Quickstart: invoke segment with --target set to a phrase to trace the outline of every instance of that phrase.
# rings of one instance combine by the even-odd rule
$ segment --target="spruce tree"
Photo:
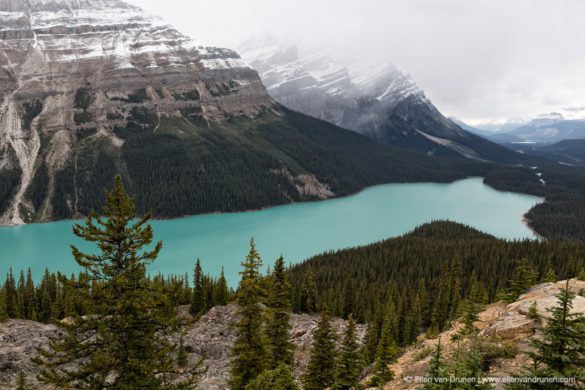
[[[291,304],[290,293],[291,295],[290,287],[283,257],[280,256],[275,263],[271,279],[270,289],[268,297],[268,311],[266,331],[269,340],[270,364],[271,368],[276,368],[279,364],[293,365],[294,361],[293,351],[294,347],[290,340],[290,332],[291,328],[290,319]]]
[[[422,389],[427,390],[437,390],[442,389],[449,388],[450,384],[443,384],[441,379],[446,377],[445,370],[445,365],[442,358],[442,353],[441,338],[439,337],[435,350],[432,356],[430,362],[426,377],[430,380],[423,385]]]
[[[88,216],[84,225],[76,224],[73,229],[74,234],[87,242],[97,244],[100,253],[94,254],[83,253],[76,246],[71,247],[74,258],[87,274],[87,279],[75,285],[76,290],[91,306],[91,316],[83,317],[76,316],[66,323],[58,323],[65,331],[64,339],[51,342],[49,349],[39,349],[40,355],[33,360],[41,367],[40,382],[60,388],[117,389],[167,389],[192,388],[193,378],[181,383],[171,383],[171,374],[176,372],[173,356],[175,347],[168,342],[165,335],[174,330],[175,313],[165,293],[151,287],[146,275],[146,267],[155,260],[162,247],[161,241],[149,250],[143,249],[152,243],[153,237],[152,227],[148,223],[150,215],[136,219],[134,201],[126,194],[120,177],[116,177],[113,190],[107,193],[102,217],[93,212]],[[49,278],[49,285],[44,294],[49,294],[56,289],[56,278]]]
[[[236,326],[236,339],[232,351],[233,359],[231,363],[231,375],[229,383],[232,390],[244,389],[251,382],[267,367],[267,344],[264,330],[265,314],[261,304],[265,294],[261,276],[259,271],[262,263],[252,238],[250,245],[250,251],[242,265],[243,269],[240,273],[241,277],[237,294],[238,312],[239,321]]]
[[[461,282],[460,278],[461,270],[461,258],[455,258],[451,263],[449,273],[449,278],[448,278],[450,287],[449,300],[449,313],[448,318],[456,318],[459,313],[460,306],[461,302]]]
[[[537,275],[534,269],[526,259],[523,259],[519,261],[518,260],[516,268],[512,277],[509,283],[510,287],[508,291],[507,301],[512,302],[517,299],[520,295],[533,286],[537,283]]]
[[[6,305],[6,292],[4,287],[0,287],[0,322],[6,321],[8,318],[7,310]]]
[[[292,369],[289,365],[282,364],[274,369],[264,371],[246,386],[245,390],[298,390],[298,387],[293,376]]]
[[[484,356],[479,349],[479,339],[474,334],[466,347],[458,345],[454,353],[454,356],[447,366],[447,371],[451,377],[458,378],[474,378],[478,383],[470,382],[457,383],[456,389],[467,390],[487,390],[492,388],[491,384],[485,383],[481,380],[485,375],[483,371]]]
[[[35,311],[36,305],[36,301],[35,286],[32,277],[32,272],[30,268],[28,268],[27,273],[25,287],[24,305],[26,312],[26,318],[33,320],[33,311]]]
[[[462,321],[464,325],[463,332],[467,334],[473,333],[476,329],[473,323],[477,321],[477,313],[473,303],[469,300],[464,300],[461,306],[462,316]]]
[[[15,280],[14,280],[12,268],[10,268],[4,285],[6,305],[6,309],[8,318],[20,318],[17,295],[16,290]]]
[[[312,267],[309,267],[305,274],[301,291],[301,311],[308,313],[314,313],[317,309],[317,286],[315,280],[315,276]]]
[[[17,378],[16,385],[16,390],[29,390],[29,387],[26,380],[26,377],[23,371],[19,371]]]
[[[348,319],[350,315],[355,314],[356,308],[356,299],[355,295],[356,295],[354,283],[351,279],[346,282],[343,304],[342,316],[344,319]]]
[[[188,358],[187,353],[184,346],[184,341],[182,333],[180,336],[179,344],[177,352],[177,364],[179,367],[183,367],[187,366],[188,362]]]
[[[374,375],[371,381],[371,385],[376,386],[382,386],[394,378],[394,376],[392,371],[388,367],[395,359],[397,351],[395,340],[392,335],[393,319],[393,314],[389,312],[386,314],[376,355],[376,359],[374,365]]]
[[[407,345],[412,343],[416,341],[419,334],[421,330],[423,320],[422,319],[422,311],[421,296],[417,294],[411,307],[408,312],[407,317],[407,325],[404,336],[404,344]]]
[[[335,378],[336,356],[336,336],[331,326],[329,316],[324,311],[321,315],[318,326],[313,335],[313,343],[309,362],[303,377],[304,390],[321,390],[330,387],[333,383]]]
[[[39,319],[41,322],[48,323],[53,317],[52,313],[53,311],[53,306],[48,287],[43,287],[41,291],[41,299],[40,306]]]
[[[359,345],[357,341],[356,330],[356,325],[353,316],[349,315],[348,324],[343,338],[338,357],[334,383],[331,388],[337,390],[345,390],[358,389],[360,376],[362,365],[362,360],[360,354]]]
[[[542,278],[544,282],[553,283],[557,281],[557,277],[553,267],[549,259],[546,267],[545,272]]]
[[[384,315],[383,310],[380,304],[378,304],[375,309],[373,314],[371,315],[371,319],[368,325],[366,336],[366,340],[364,348],[365,349],[364,354],[365,362],[368,364],[374,361],[375,359],[377,348],[379,341],[384,319]]]
[[[432,311],[431,320],[431,333],[440,333],[445,327],[450,315],[450,301],[452,289],[450,278],[449,268],[445,265],[442,270],[442,277],[439,282],[438,290],[436,293],[436,297]]]
[[[203,313],[206,305],[206,294],[204,288],[203,281],[204,277],[199,258],[198,260],[197,258],[194,270],[194,284],[190,307],[190,312],[193,316],[197,316]]]
[[[25,285],[25,280],[24,273],[21,269],[17,289],[17,300],[16,298],[18,308],[19,318],[23,319],[27,319],[27,311],[25,305],[25,298],[26,294]]]
[[[216,304],[222,306],[226,306],[229,302],[229,291],[227,283],[224,272],[224,268],[222,266],[221,273],[217,285]]]

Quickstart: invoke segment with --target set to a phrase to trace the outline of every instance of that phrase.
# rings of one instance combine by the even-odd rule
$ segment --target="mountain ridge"
[[[425,154],[513,164],[521,162],[525,159],[514,152],[465,131],[442,115],[409,75],[390,64],[382,63],[366,64],[363,59],[355,59],[346,54],[342,55],[330,50],[306,51],[294,45],[282,45],[269,36],[258,40],[246,41],[240,48],[241,55],[260,75],[269,93],[275,100],[289,108],[352,130],[388,145]]]

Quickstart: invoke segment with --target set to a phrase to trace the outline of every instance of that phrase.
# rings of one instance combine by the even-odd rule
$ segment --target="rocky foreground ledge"
[[[493,363],[487,376],[499,378],[508,377],[513,373],[519,371],[531,361],[526,352],[531,351],[530,338],[537,334],[537,330],[545,324],[551,314],[546,310],[559,305],[556,296],[566,284],[566,280],[554,283],[545,283],[533,287],[511,304],[500,302],[488,305],[478,316],[478,320],[474,325],[479,331],[479,337],[502,345],[506,344],[518,348],[518,354],[513,358],[507,359],[499,358]],[[463,324],[454,321],[452,328],[442,333],[435,338],[423,340],[405,352],[391,368],[395,374],[395,379],[387,384],[385,389],[400,390],[411,390],[421,386],[412,380],[418,376],[425,376],[428,370],[432,354],[440,338],[443,352],[446,357],[450,356],[457,346],[457,341],[452,340],[452,336],[456,335],[463,328]],[[573,308],[572,312],[585,313],[585,297],[581,296],[585,291],[585,281],[571,279],[569,283],[571,290],[577,294],[573,302]],[[535,319],[528,316],[531,305],[535,305],[539,318]],[[504,384],[496,384],[495,389],[504,389]]]
[[[530,350],[529,340],[544,323],[549,316],[547,309],[558,305],[556,296],[566,281],[536,285],[512,304],[498,302],[487,306],[479,315],[475,325],[479,330],[479,337],[502,343],[510,343],[518,348],[519,353],[512,359],[496,359],[488,375],[492,377],[504,377],[526,365],[529,359],[526,353]],[[230,350],[235,338],[235,331],[232,325],[236,319],[237,306],[233,304],[214,308],[184,330],[184,344],[189,356],[189,365],[194,366],[203,357],[206,370],[201,376],[199,388],[207,390],[226,390],[229,374]],[[30,385],[36,389],[51,389],[39,385],[36,379],[39,370],[29,359],[36,354],[36,347],[47,345],[50,339],[59,338],[62,334],[58,327],[24,320],[9,320],[0,324],[0,389],[13,389],[19,370],[24,372]],[[386,389],[399,389],[408,390],[418,388],[418,384],[408,381],[409,377],[424,376],[428,369],[432,351],[440,338],[424,339],[406,351],[391,368],[395,374],[395,380],[387,384]],[[291,339],[296,346],[295,362],[296,366],[295,374],[298,378],[308,363],[314,331],[317,327],[318,315],[296,315],[292,316]],[[573,302],[573,311],[585,314],[585,297],[581,296],[585,291],[585,282],[573,279],[569,281],[571,290],[578,294]],[[454,321],[452,328],[440,334],[444,355],[449,356],[456,347],[456,342],[450,338],[460,331],[463,325]],[[333,319],[332,326],[341,337],[347,323],[340,319]],[[534,304],[541,319],[533,319],[528,316],[529,310]],[[362,324],[358,329],[358,335],[362,340],[367,329]]]
[[[230,350],[235,340],[235,330],[232,325],[236,319],[237,305],[217,306],[185,329],[184,344],[189,357],[189,365],[195,366],[200,359],[204,359],[205,370],[200,377],[199,388],[207,390],[226,390],[229,376]],[[52,387],[41,386],[36,379],[39,370],[29,359],[35,356],[37,347],[47,345],[51,339],[62,337],[63,333],[56,326],[23,320],[9,320],[0,324],[0,389],[14,389],[18,372],[22,370],[26,375],[28,383],[35,389],[52,389]],[[295,355],[296,367],[295,376],[300,376],[308,362],[314,333],[319,317],[315,315],[293,314],[292,319],[291,339],[297,347]],[[346,321],[339,319],[332,319],[332,326],[341,338],[346,326]],[[358,337],[364,338],[366,330],[365,325],[357,325]]]

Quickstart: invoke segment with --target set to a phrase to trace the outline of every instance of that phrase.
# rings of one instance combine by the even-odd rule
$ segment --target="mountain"
[[[492,133],[504,133],[512,131],[526,124],[529,121],[522,119],[518,118],[514,118],[504,122],[495,121],[479,123],[475,124],[474,128]]]
[[[157,217],[176,217],[207,212],[238,211],[297,201],[320,199],[353,193],[366,186],[386,182],[453,180],[471,174],[447,161],[433,159],[391,149],[357,134],[283,108],[268,95],[257,72],[248,67],[233,50],[201,46],[162,21],[129,4],[116,0],[3,0],[0,7],[0,225],[81,217],[102,206],[102,189],[111,186],[113,174],[121,174],[130,192],[135,196],[139,213],[153,212]]]
[[[357,60],[348,56],[326,51],[305,52],[296,46],[281,45],[269,36],[245,42],[239,50],[242,56],[260,75],[269,93],[275,100],[289,108],[357,132],[386,144],[424,154],[509,163],[516,163],[523,160],[521,156],[466,131],[442,115],[409,76],[392,65],[384,64],[362,64],[364,60]]]
[[[495,134],[495,132],[481,129],[470,125],[461,120],[458,119],[454,117],[449,117],[449,119],[464,130],[482,137],[487,139]]]
[[[516,136],[506,133],[499,132],[494,126],[494,130],[485,130],[482,128],[472,126],[456,118],[450,117],[452,121],[463,129],[469,132],[477,135],[483,138],[499,144],[504,145],[513,150],[517,149],[514,144],[522,141],[522,139]],[[502,128],[506,128],[506,125],[502,125]]]
[[[542,115],[522,126],[505,134],[518,138],[523,142],[543,144],[552,144],[564,140],[581,139],[585,139],[585,120],[581,119],[568,120],[558,113],[551,113],[553,114]]]
[[[527,144],[515,145],[517,149],[521,150],[525,153],[555,161],[563,165],[583,167],[585,166],[585,139],[567,139],[551,145],[533,144]]]

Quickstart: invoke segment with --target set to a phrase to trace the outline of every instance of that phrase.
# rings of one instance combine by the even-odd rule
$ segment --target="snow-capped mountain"
[[[511,131],[497,133],[501,137],[505,137],[518,140],[515,142],[523,142],[545,144],[553,144],[564,140],[585,139],[585,119],[581,110],[570,110],[572,111],[555,112],[541,115],[527,123]]]
[[[504,162],[516,162],[518,157],[513,153],[465,131],[440,113],[409,75],[390,64],[370,63],[337,50],[326,50],[306,51],[294,45],[282,45],[270,36],[246,41],[238,50],[244,60],[258,71],[270,95],[278,102],[289,108],[327,121],[362,134],[386,144],[426,154]]]
[[[54,174],[64,169],[80,145],[80,140],[90,135],[119,148],[125,141],[111,129],[125,125],[134,108],[150,109],[157,118],[183,111],[195,121],[205,118],[250,114],[273,104],[256,73],[242,62],[235,51],[201,46],[157,18],[147,14],[138,8],[118,0],[2,0],[0,4],[0,170],[12,169],[20,174],[16,190],[2,196],[11,198],[9,206],[0,211],[0,223],[22,223],[24,214],[35,211],[51,215],[55,191]],[[32,205],[31,187],[40,171],[50,178],[50,190],[43,189],[39,195],[43,203]],[[61,199],[70,210],[75,208],[74,199]]]

